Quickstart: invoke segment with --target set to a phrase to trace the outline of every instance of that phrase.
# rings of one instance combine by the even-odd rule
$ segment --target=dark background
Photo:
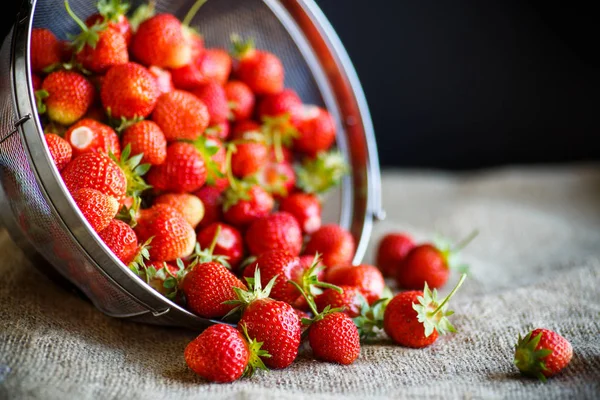
[[[600,25],[590,2],[573,1],[556,4],[541,1],[421,0],[317,0],[344,43],[355,65],[367,96],[375,126],[381,162],[385,165],[463,169],[515,163],[566,162],[600,159],[599,122],[600,69],[599,52]]]

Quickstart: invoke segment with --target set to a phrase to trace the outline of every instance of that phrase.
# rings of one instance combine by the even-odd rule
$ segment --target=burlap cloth
[[[256,398],[291,399],[314,398],[542,398],[600,398],[600,167],[587,165],[567,168],[508,169],[462,175],[419,172],[387,172],[384,179],[384,201],[389,220],[377,225],[373,243],[385,232],[394,229],[412,232],[419,240],[431,237],[436,231],[457,238],[477,227],[482,233],[464,253],[464,260],[471,264],[472,275],[452,303],[456,313],[453,320],[459,333],[442,338],[429,348],[417,350],[395,346],[386,340],[362,348],[360,357],[353,365],[345,367],[313,361],[308,348],[288,370],[265,373],[227,385],[208,384],[187,369],[181,355],[186,344],[195,336],[194,332],[141,325],[106,317],[85,301],[49,282],[24,259],[3,232],[0,238],[0,398],[23,399],[151,399]],[[513,347],[518,334],[534,327],[547,327],[558,331],[572,342],[575,356],[566,371],[545,384],[520,377],[512,363]]]

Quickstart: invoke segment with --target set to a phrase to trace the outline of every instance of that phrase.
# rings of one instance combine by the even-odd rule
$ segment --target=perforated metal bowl
[[[33,27],[47,27],[64,40],[68,33],[77,32],[77,28],[64,9],[63,0],[25,0],[10,33],[3,44],[0,55],[0,215],[6,228],[20,247],[38,262],[40,255],[57,271],[75,285],[103,312],[111,316],[149,323],[197,328],[204,328],[213,322],[196,316],[154,291],[119,261],[92,230],[75,205],[54,166],[44,140],[42,127],[36,115],[35,101],[30,75],[30,34]],[[230,34],[234,32],[255,38],[258,47],[269,50],[281,57],[286,69],[286,85],[296,90],[304,102],[325,106],[338,122],[337,144],[352,167],[351,175],[346,178],[338,192],[329,198],[325,205],[324,218],[350,229],[358,244],[354,262],[362,260],[370,236],[373,220],[382,216],[380,205],[380,177],[374,136],[366,101],[352,65],[336,34],[314,2],[310,0],[212,0],[204,6],[191,25],[203,33],[208,46],[228,48]],[[195,0],[158,0],[156,4],[158,12],[171,12],[182,18]],[[70,0],[71,7],[80,17],[94,13],[96,0]]]

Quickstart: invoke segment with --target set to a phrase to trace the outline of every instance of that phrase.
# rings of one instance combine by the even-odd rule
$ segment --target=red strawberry
[[[59,171],[60,171],[71,161],[72,157],[72,151],[71,147],[68,142],[59,136],[55,134],[45,134],[44,136],[54,163]]]
[[[164,163],[151,169],[147,177],[148,183],[158,190],[180,192],[193,192],[203,186],[206,181],[207,175],[206,164],[200,153],[193,144],[182,142],[174,142],[168,146],[166,159]]]
[[[312,323],[309,329],[309,342],[315,357],[324,361],[348,365],[353,363],[360,356],[360,340],[358,330],[351,318],[347,315],[341,312],[334,312],[325,315],[321,318]]]
[[[146,20],[139,25],[138,29],[132,39],[131,48],[132,54],[145,65],[155,65],[162,68],[176,68],[184,66],[191,62],[192,53],[192,49],[189,42],[186,38],[184,26],[176,17],[170,14],[158,14]]]
[[[83,215],[95,231],[99,232],[105,229],[111,222],[116,215],[119,209],[119,204],[116,199],[97,190],[91,189],[80,189],[71,194]]]
[[[226,83],[230,75],[232,67],[232,61],[230,56],[225,50],[213,48],[215,49],[206,49],[202,56],[198,59],[197,66],[200,72],[210,81],[214,81],[222,85]]]
[[[295,126],[299,125],[303,118],[303,105],[301,99],[293,89],[286,89],[281,92],[265,96],[261,101],[258,107],[258,114],[261,119],[268,117],[278,117],[287,114],[291,123]]]
[[[401,264],[397,269],[396,279],[399,287],[407,289],[415,289],[422,286],[426,283],[431,287],[435,289],[444,285],[448,279],[451,269],[463,270],[467,268],[466,265],[458,265],[458,252],[474,239],[478,232],[474,232],[455,246],[449,243],[441,243],[438,247],[431,244],[425,244],[413,247],[406,256]]]
[[[520,335],[516,346],[514,363],[523,375],[536,377],[543,381],[564,369],[569,363],[572,358],[573,350],[569,341],[557,333],[547,329],[535,329],[522,338]]]
[[[243,276],[249,278],[254,277],[257,268],[260,268],[261,285],[266,286],[273,278],[275,281],[270,292],[270,297],[291,304],[295,302],[300,297],[300,293],[293,284],[289,283],[290,279],[301,285],[303,284],[302,279],[305,269],[300,263],[299,258],[285,251],[277,250],[263,253],[256,258],[256,261],[244,269]]]
[[[255,97],[248,85],[240,81],[233,80],[226,83],[224,88],[230,111],[230,119],[237,121],[241,121],[249,119],[252,115],[254,111],[255,101]]]
[[[224,88],[219,84],[215,82],[209,82],[200,86],[192,92],[196,96],[207,106],[210,117],[209,125],[215,125],[226,121],[229,111],[227,99]]]
[[[313,254],[318,253],[322,254],[324,264],[329,267],[341,265],[349,265],[354,257],[355,247],[355,241],[351,234],[343,228],[334,224],[329,224],[323,226],[312,235],[307,244],[304,253],[307,254]]]
[[[138,64],[130,62],[125,64],[114,66],[108,70],[104,78],[101,89],[101,97],[102,103],[108,114],[112,117],[118,119],[132,119],[142,117],[147,117],[153,110],[157,102],[160,93],[154,76],[145,68]]]
[[[316,296],[315,301],[318,311],[321,312],[328,306],[332,308],[341,308],[345,314],[352,318],[359,316],[361,312],[361,301],[360,297],[362,294],[361,290],[357,287],[345,285],[339,285],[339,288],[344,291],[342,293],[333,289],[327,289],[320,295]]]
[[[203,202],[205,212],[203,218],[198,225],[198,229],[202,229],[215,222],[218,222],[222,217],[222,201],[221,192],[218,188],[211,186],[205,186],[193,193]]]
[[[232,139],[243,139],[246,137],[246,133],[250,133],[249,137],[255,137],[262,134],[261,131],[261,125],[254,121],[250,120],[244,120],[238,122],[233,126],[231,134]]]
[[[126,266],[132,261],[136,254],[138,245],[137,237],[133,229],[129,225],[122,221],[114,219],[110,223],[105,229],[99,232],[99,235],[102,240],[111,250]]]
[[[164,134],[158,125],[152,121],[145,120],[136,123],[126,129],[123,133],[122,140],[123,146],[131,145],[131,154],[138,155],[136,154],[144,153],[141,162],[153,165],[160,165],[165,162],[167,154],[167,143]]]
[[[90,152],[75,157],[62,171],[62,176],[65,184],[69,191],[73,193],[80,189],[95,189],[107,195],[114,197],[121,204],[125,199],[127,188],[127,179],[125,174],[118,164],[107,155],[102,153]]]
[[[277,212],[254,221],[250,226],[246,233],[246,242],[251,253],[255,255],[259,255],[269,251],[276,250],[286,251],[295,256],[299,256],[302,245],[302,232],[296,219],[290,213],[284,212]]]
[[[168,93],[174,91],[175,89],[174,85],[173,85],[171,73],[167,70],[156,66],[149,67],[149,72],[155,77],[158,89],[160,94]]]
[[[193,140],[199,138],[204,132],[208,126],[210,117],[207,106],[202,101],[192,94],[181,90],[175,90],[175,91],[163,94],[159,98],[153,113],[152,118],[162,129],[168,141],[181,140]]]
[[[388,304],[385,310],[383,324],[386,334],[395,342],[403,346],[417,348],[429,346],[436,341],[439,334],[445,334],[456,330],[446,318],[454,313],[447,310],[447,303],[463,282],[467,275],[463,275],[457,285],[449,295],[438,302],[436,289],[432,292],[426,284],[423,291],[411,291],[398,293]]]
[[[221,264],[216,262],[209,262],[195,265],[187,274],[183,280],[181,286],[187,300],[187,306],[189,310],[200,316],[207,318],[221,318],[234,309],[235,305],[222,303],[236,299],[234,288],[239,288],[246,289],[246,285]]]
[[[284,198],[293,190],[296,180],[295,173],[292,165],[287,162],[281,162],[271,161],[266,164],[258,173],[257,177],[259,184],[274,196],[277,200]]]
[[[231,160],[231,170],[235,176],[243,178],[254,174],[259,171],[260,168],[266,165],[268,158],[268,150],[265,143],[257,141],[247,141],[236,145]]]
[[[234,43],[234,48],[238,62],[235,69],[235,73],[239,80],[247,84],[256,95],[263,95],[274,94],[280,92],[284,89],[284,68],[279,58],[273,54],[266,51],[256,50],[251,40],[243,44],[239,38],[235,38]]]
[[[415,246],[413,239],[409,235],[401,233],[389,233],[380,240],[377,251],[377,265],[384,275],[385,276],[396,276],[397,271],[405,257]]]
[[[320,201],[317,196],[311,194],[301,193],[294,193],[284,198],[280,201],[280,210],[288,212],[294,216],[298,222],[303,232],[307,234],[311,234],[317,231],[321,226],[321,214],[322,210]]]
[[[213,137],[222,140],[227,140],[230,135],[230,125],[229,121],[224,121],[218,124],[208,127],[205,132],[206,136]]]
[[[64,135],[65,140],[72,146],[74,156],[90,152],[102,152],[106,154],[113,153],[116,157],[120,156],[121,152],[118,135],[111,127],[89,118],[85,118],[80,120],[69,128]]]
[[[225,198],[223,206],[224,215],[224,219],[235,226],[246,226],[258,219],[266,216],[270,213],[274,206],[274,200],[267,192],[258,185],[252,185],[248,188],[241,189],[231,187],[225,191]]]
[[[229,225],[221,223],[213,223],[199,231],[197,235],[197,240],[202,248],[209,248],[216,236],[215,246],[214,244],[213,254],[226,256],[229,264],[234,272],[242,260],[244,253],[244,243],[241,233],[235,228]]]
[[[335,285],[346,285],[355,287],[361,290],[369,304],[371,304],[381,297],[385,286],[385,281],[380,271],[375,266],[364,264],[356,266],[337,266],[331,267],[326,270],[325,281]]]
[[[62,59],[62,45],[61,43],[50,30],[42,28],[34,28],[31,32],[30,50],[31,70],[36,73],[43,73],[45,69],[61,63]]]
[[[76,72],[68,71],[57,71],[48,75],[44,80],[42,84],[42,98],[44,98],[44,106],[40,112],[46,112],[50,120],[63,125],[71,125],[83,116],[94,101],[95,90],[92,84],[84,77]]]
[[[301,120],[298,125],[298,136],[294,141],[294,149],[314,158],[320,152],[327,151],[333,144],[335,140],[336,130],[335,122],[329,112],[319,107],[313,106],[303,106]]]
[[[248,342],[241,332],[231,326],[223,324],[216,324],[206,329],[195,339],[187,345],[184,354],[186,363],[196,374],[209,381],[223,383],[235,381],[244,375],[251,375],[254,368],[266,369],[260,357],[268,356],[267,352],[260,350],[261,345],[255,341]]]
[[[88,27],[91,27],[97,24],[107,23],[108,28],[113,29],[123,35],[126,41],[127,45],[129,45],[132,35],[131,26],[126,16],[126,15],[129,10],[129,4],[118,0],[100,0],[97,4],[98,13],[93,14],[87,18],[85,22]]]
[[[163,204],[157,204],[146,210],[141,210],[135,229],[140,241],[144,242],[153,237],[149,251],[150,259],[154,261],[171,261],[188,256],[193,252],[195,243],[195,233],[193,229],[180,212],[170,206]]]
[[[194,229],[203,218],[204,214],[204,207],[201,200],[197,197],[188,193],[168,193],[159,196],[155,199],[154,204],[164,204],[170,206],[179,212]]]

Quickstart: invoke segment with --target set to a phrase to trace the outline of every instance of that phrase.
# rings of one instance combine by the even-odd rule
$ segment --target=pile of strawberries
[[[448,319],[447,302],[465,279],[465,274],[448,297],[439,300],[435,289],[444,285],[454,264],[454,254],[471,239],[456,246],[415,245],[407,235],[386,236],[380,247],[377,266],[351,264],[356,247],[352,235],[340,226],[321,224],[321,204],[325,193],[339,184],[347,169],[342,156],[333,149],[337,125],[326,109],[304,104],[294,90],[284,87],[284,67],[277,56],[233,36],[233,51],[205,47],[202,36],[188,25],[204,1],[198,0],[182,22],[170,14],[155,14],[152,5],[143,5],[127,18],[128,6],[118,0],[100,0],[97,13],[82,21],[65,2],[66,10],[82,31],[69,42],[60,41],[47,29],[33,29],[31,37],[31,70],[38,108],[50,153],[73,199],[93,229],[118,258],[157,291],[201,317],[237,322],[237,328],[227,324],[214,324],[189,344],[184,353],[189,368],[210,381],[230,382],[258,368],[286,368],[296,359],[302,339],[307,338],[316,359],[349,365],[359,357],[361,340],[370,340],[384,330],[397,344],[419,348],[432,344],[440,334],[455,331]],[[413,289],[392,297],[383,276],[394,276],[400,288]],[[529,339],[523,341],[523,356],[531,346]]]

